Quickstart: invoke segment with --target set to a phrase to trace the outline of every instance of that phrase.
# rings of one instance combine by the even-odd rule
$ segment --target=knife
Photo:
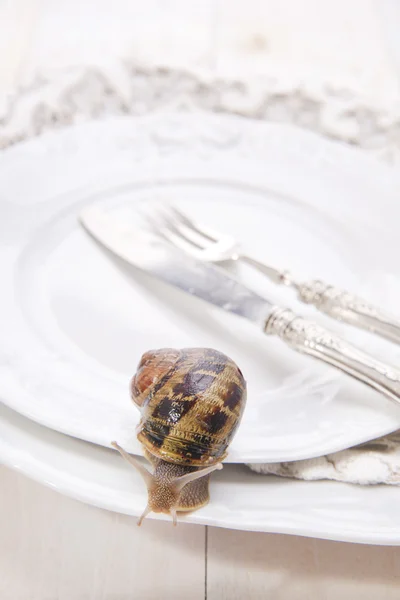
[[[248,288],[226,272],[215,266],[195,259],[172,246],[148,231],[136,229],[131,225],[95,206],[87,208],[80,214],[80,222],[89,234],[115,255],[141,270],[189,294],[253,322],[267,334],[276,336],[294,350],[310,356],[336,368],[380,392],[400,404],[400,371],[379,361],[350,344],[344,339],[324,328],[296,314],[289,308],[277,306]]]

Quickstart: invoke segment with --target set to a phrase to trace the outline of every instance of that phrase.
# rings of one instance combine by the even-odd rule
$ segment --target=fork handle
[[[379,361],[351,345],[344,339],[313,323],[297,315],[289,309],[276,307],[272,312],[265,325],[265,333],[277,336],[296,351],[309,355],[339,369],[371,387],[400,404],[400,371]]]
[[[320,311],[335,319],[377,334],[396,343],[400,343],[400,320],[379,308],[365,301],[361,298],[341,289],[330,285],[318,280],[314,280],[299,284],[292,284],[297,288],[299,299],[304,303],[313,305]]]

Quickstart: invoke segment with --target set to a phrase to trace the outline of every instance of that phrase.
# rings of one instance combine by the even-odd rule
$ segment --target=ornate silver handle
[[[385,312],[379,308],[348,292],[319,280],[313,280],[306,282],[297,282],[290,272],[286,270],[279,270],[271,266],[245,255],[240,255],[239,258],[265,275],[275,283],[296,288],[299,300],[307,304],[313,305],[320,311],[337,320],[345,322],[356,327],[370,331],[394,342],[400,343],[400,319]]]
[[[305,303],[314,305],[320,311],[336,319],[350,324],[360,328],[365,329],[380,335],[394,342],[400,343],[400,320],[393,316],[386,313],[377,307],[370,304],[358,297],[338,288],[325,283],[319,280],[313,280],[309,282],[298,284],[294,284],[298,291],[298,296],[301,301]]]
[[[268,319],[265,325],[265,334],[276,335],[296,351],[310,355],[341,370],[382,393],[400,404],[400,371],[388,366],[349,344],[345,340],[323,328],[297,315],[289,309],[277,307]]]

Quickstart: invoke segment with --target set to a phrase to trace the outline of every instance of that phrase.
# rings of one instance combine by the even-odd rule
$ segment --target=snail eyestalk
[[[218,464],[193,472],[180,476],[175,479],[174,486],[177,491],[181,491],[185,485],[209,474],[216,470],[222,470],[223,466],[220,462]]]
[[[152,475],[139,461],[134,458],[123,449],[116,441],[111,442],[111,446],[117,450],[122,456],[122,457],[139,471],[147,485],[149,485],[152,480]]]

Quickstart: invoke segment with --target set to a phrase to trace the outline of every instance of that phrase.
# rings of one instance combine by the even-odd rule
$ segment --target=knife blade
[[[338,369],[381,393],[400,404],[400,371],[376,359],[348,343],[346,340],[296,314],[289,308],[277,306],[249,289],[226,272],[219,268],[191,257],[146,230],[140,230],[95,206],[85,209],[80,215],[80,222],[89,234],[103,246],[115,255],[146,273],[224,310],[248,319],[263,329],[266,334],[277,336],[295,351],[308,355]]]
[[[220,268],[209,265],[199,260],[193,259],[156,236],[149,231],[133,229],[130,225],[92,206],[80,213],[80,221],[85,228],[93,237],[117,256],[145,272],[192,295],[200,298],[225,310],[246,318],[257,323],[262,326],[271,314],[274,307],[272,303],[253,292]]]

